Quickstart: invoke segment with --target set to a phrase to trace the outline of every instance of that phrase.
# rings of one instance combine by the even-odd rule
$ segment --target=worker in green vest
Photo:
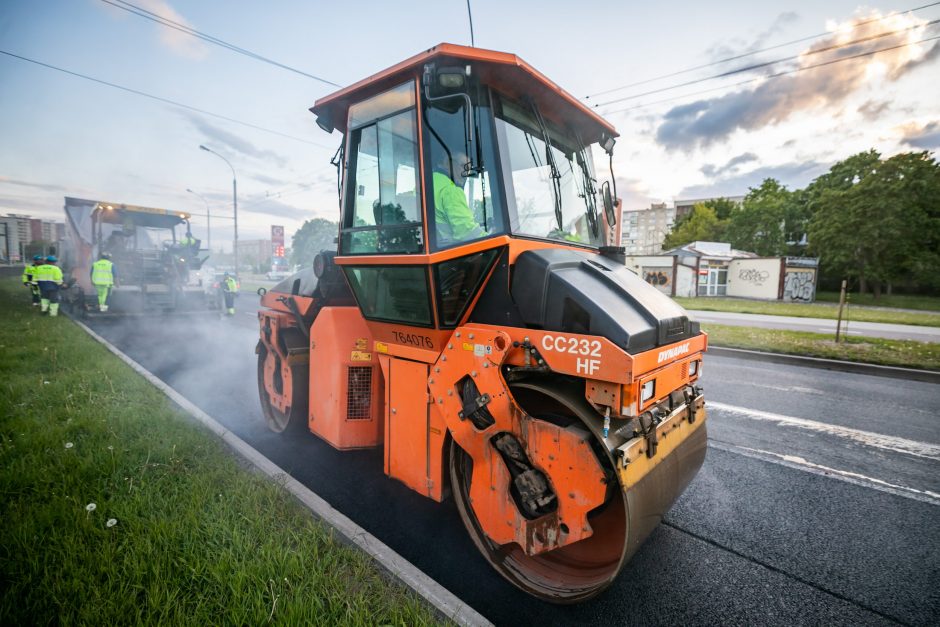
[[[443,151],[436,163],[432,177],[434,197],[435,222],[439,244],[445,245],[451,243],[465,241],[483,237],[486,233],[476,220],[468,205],[463,186],[465,180],[464,165],[469,162],[465,153],[456,150],[450,155]]]
[[[108,312],[108,305],[107,303],[110,292],[113,289],[115,276],[115,269],[111,260],[111,255],[107,252],[101,252],[98,260],[92,264],[90,271],[90,279],[97,292],[99,311],[104,312]]]
[[[234,316],[235,312],[234,301],[238,291],[238,285],[236,279],[226,272],[220,285],[224,299],[226,311],[226,315],[230,316]]]
[[[42,313],[47,313],[52,317],[57,316],[59,307],[59,292],[63,279],[62,271],[57,265],[57,259],[53,254],[45,258],[45,263],[37,267],[33,276],[38,285],[40,292],[40,305]]]
[[[32,302],[33,306],[40,306],[40,296],[39,289],[34,276],[36,271],[37,267],[43,263],[43,259],[42,255],[34,255],[31,262],[26,265],[23,272],[22,277],[23,285],[29,287],[31,292]]]

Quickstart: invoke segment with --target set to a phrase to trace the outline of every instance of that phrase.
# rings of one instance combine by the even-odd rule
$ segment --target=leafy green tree
[[[872,149],[835,164],[828,174],[816,180],[807,190],[813,217],[810,227],[810,240],[813,251],[820,256],[825,272],[858,280],[860,291],[864,293],[870,288],[876,297],[899,281],[937,287],[940,268],[940,166],[927,152],[903,153],[882,161],[878,153]]]
[[[695,241],[721,241],[726,227],[726,221],[719,220],[714,209],[703,203],[698,203],[693,208],[688,217],[675,226],[672,232],[667,235],[663,244],[663,249],[670,249],[682,246]]]
[[[292,236],[291,264],[306,266],[312,264],[314,257],[323,250],[336,250],[335,239],[338,233],[338,223],[321,218],[316,218],[305,221],[301,228]]]
[[[751,188],[743,203],[731,211],[726,234],[728,240],[734,248],[754,252],[763,256],[783,256],[799,253],[801,248],[800,242],[805,234],[809,217],[804,196],[801,192],[791,192],[776,179],[766,178],[758,188]]]

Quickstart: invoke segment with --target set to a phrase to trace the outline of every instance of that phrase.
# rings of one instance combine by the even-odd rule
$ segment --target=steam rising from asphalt
[[[246,405],[246,397],[257,398],[256,387],[257,357],[253,351],[258,340],[257,318],[246,314],[255,311],[258,297],[250,292],[242,292],[235,303],[238,311],[233,318],[219,319],[218,315],[205,313],[103,318],[89,320],[89,325],[143,366],[207,412],[234,430],[246,429],[256,436],[269,435],[277,437],[266,428],[258,401]]]

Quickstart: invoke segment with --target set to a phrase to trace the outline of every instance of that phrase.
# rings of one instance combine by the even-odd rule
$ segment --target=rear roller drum
[[[265,384],[265,365],[269,358],[275,361],[274,365],[275,379],[274,383],[275,389],[284,389],[285,383],[282,379],[280,358],[275,354],[269,352],[263,344],[259,344],[257,372],[259,394],[262,411],[268,428],[277,433],[308,433],[308,366],[292,366],[289,370],[291,394],[291,403],[288,411],[284,412],[273,406]]]
[[[614,580],[624,562],[628,537],[626,500],[618,485],[613,484],[604,503],[588,515],[594,534],[585,540],[535,556],[528,556],[518,544],[497,545],[486,536],[471,506],[469,498],[472,478],[473,459],[451,440],[450,457],[450,474],[452,487],[459,513],[472,539],[488,561],[501,575],[525,592],[547,601],[557,603],[573,603],[583,601],[601,592]],[[513,396],[529,415],[555,422],[584,421],[579,417],[592,410],[583,397],[540,382],[525,382],[512,385]],[[609,459],[602,452],[598,457],[605,468],[612,467]]]

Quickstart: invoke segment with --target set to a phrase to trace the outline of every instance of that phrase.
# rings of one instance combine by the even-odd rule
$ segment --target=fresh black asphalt
[[[383,475],[381,450],[339,452],[311,435],[291,438],[272,434],[264,427],[256,391],[255,320],[242,314],[235,319],[90,320],[90,326],[344,513],[497,624],[674,625],[754,624],[785,625],[831,624],[937,624],[940,620],[940,535],[937,502],[925,502],[773,462],[773,455],[791,452],[809,462],[852,472],[921,490],[936,489],[940,461],[872,447],[834,435],[710,409],[708,429],[722,448],[710,447],[702,472],[606,593],[580,606],[557,606],[537,601],[515,590],[491,569],[469,539],[452,502],[434,503]],[[940,386],[723,358],[708,358],[705,367],[706,398],[729,405],[929,443],[940,443]],[[737,451],[766,451],[766,460]]]

